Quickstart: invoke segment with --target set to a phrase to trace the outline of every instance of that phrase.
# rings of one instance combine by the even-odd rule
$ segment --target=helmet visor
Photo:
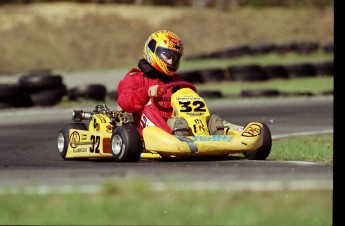
[[[177,52],[170,49],[169,49],[162,47],[157,47],[155,54],[163,61],[167,64],[172,68],[176,70],[177,69],[178,69],[181,56],[181,54]]]

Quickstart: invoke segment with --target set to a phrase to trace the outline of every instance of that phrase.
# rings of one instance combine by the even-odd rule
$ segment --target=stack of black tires
[[[62,97],[66,94],[66,87],[64,83],[61,75],[56,74],[52,74],[47,71],[41,71],[39,72],[32,72],[24,75],[19,78],[18,83],[12,84],[0,84],[0,108],[26,107],[39,106],[52,106],[56,104],[61,101]]]
[[[105,85],[99,84],[81,85],[67,89],[67,88],[63,81],[63,77],[59,74],[55,74],[48,71],[35,71],[22,75],[15,84],[0,84],[0,109],[40,106],[42,107],[49,106],[54,106],[60,102],[64,96],[67,96],[69,100],[79,101],[87,99],[89,100],[104,101],[107,93]]]
[[[307,63],[301,63],[285,65],[273,64],[275,65],[261,65],[257,64],[239,65],[230,66],[224,69],[222,68],[210,68],[198,69],[186,71],[182,71],[178,74],[185,80],[192,83],[202,83],[228,81],[266,81],[272,79],[285,79],[301,77],[326,76],[333,76],[333,61],[325,61],[327,62]]]

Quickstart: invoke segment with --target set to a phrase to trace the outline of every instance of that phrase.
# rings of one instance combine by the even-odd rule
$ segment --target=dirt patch
[[[185,44],[185,56],[209,52],[238,45],[246,45],[262,43],[282,43],[292,41],[316,41],[320,43],[333,40],[334,32],[334,20],[333,9],[326,9],[306,8],[302,9],[264,8],[260,9],[248,8],[241,8],[231,11],[219,11],[215,9],[199,10],[194,8],[184,7],[180,8],[121,5],[109,4],[105,5],[68,3],[50,3],[48,4],[33,4],[21,6],[4,6],[0,8],[0,34],[2,41],[0,45],[0,51],[2,55],[0,59],[0,73],[18,72],[40,68],[50,68],[54,70],[80,70],[107,69],[128,66],[135,66],[142,53],[143,45],[149,34],[156,30],[164,28],[172,30],[181,36]]]

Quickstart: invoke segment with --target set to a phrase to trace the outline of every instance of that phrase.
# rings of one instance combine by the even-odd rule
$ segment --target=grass
[[[40,195],[12,195],[0,196],[0,224],[59,225],[176,225],[314,225],[332,225],[332,190],[284,191],[264,191],[260,192],[242,191],[223,191],[219,190],[201,191],[179,191],[172,189],[161,191],[153,191],[147,188],[133,189],[128,190],[129,185],[135,186],[137,182],[124,185],[115,184],[107,185],[117,189],[105,190],[101,193],[91,194],[69,194],[65,195],[53,194],[48,196]]]
[[[333,134],[325,134],[323,135],[309,136],[295,137],[286,139],[278,140],[274,140],[273,142],[270,156],[267,158],[270,160],[295,161],[305,161],[327,163],[333,163]]]

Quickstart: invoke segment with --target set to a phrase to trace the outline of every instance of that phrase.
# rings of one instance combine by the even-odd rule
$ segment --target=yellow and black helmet
[[[143,56],[146,61],[158,71],[167,75],[168,76],[174,76],[176,71],[179,67],[180,59],[183,54],[183,43],[179,37],[174,33],[170,31],[164,30],[160,30],[150,35],[145,44],[143,53],[144,52]]]

